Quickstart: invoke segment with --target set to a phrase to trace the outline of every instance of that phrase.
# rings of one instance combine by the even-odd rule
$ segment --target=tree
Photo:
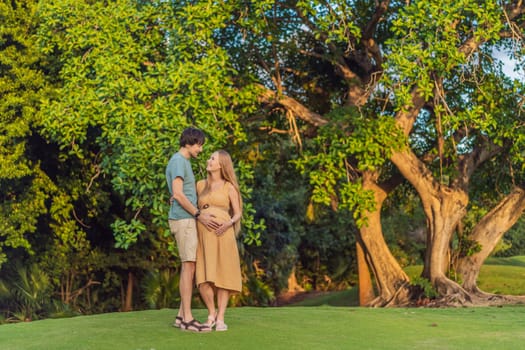
[[[61,83],[58,74],[57,53],[44,54],[38,44],[38,32],[40,20],[37,1],[8,1],[0,3],[2,20],[0,60],[1,64],[1,85],[3,99],[0,103],[1,132],[0,151],[2,163],[0,174],[0,227],[0,265],[5,264],[6,272],[20,265],[30,265],[47,276],[55,288],[61,287],[62,302],[69,304],[73,292],[83,291],[78,265],[84,264],[92,252],[88,235],[89,222],[99,209],[107,205],[107,193],[94,184],[88,197],[83,190],[91,177],[89,163],[81,161],[66,162],[63,157],[59,158],[57,145],[44,138],[41,130],[41,100],[48,98]]]
[[[486,2],[482,8],[476,1],[405,2],[389,1],[373,2],[262,1],[239,5],[233,12],[236,16],[223,38],[230,38],[229,51],[239,66],[238,70],[252,73],[261,83],[260,102],[270,111],[278,111],[290,121],[290,131],[295,138],[315,136],[317,144],[298,164],[301,170],[310,175],[314,202],[352,211],[359,227],[358,242],[375,277],[378,295],[371,305],[403,304],[409,300],[411,291],[407,277],[391,254],[382,235],[380,217],[382,204],[392,189],[404,179],[418,191],[427,219],[427,251],[423,276],[429,279],[441,296],[458,297],[466,302],[473,299],[469,293],[447,277],[451,242],[467,211],[472,174],[490,159],[503,166],[497,154],[507,153],[516,180],[523,166],[522,106],[523,84],[506,78],[494,58],[494,50],[505,50],[510,42],[520,45],[523,40],[522,32],[525,6],[520,0],[502,5],[494,1]],[[518,192],[507,192],[516,200],[500,207],[513,208],[515,215],[497,216],[509,228],[522,211]],[[484,255],[479,255],[478,264],[470,264],[472,272],[478,270]],[[503,232],[499,230],[487,240],[496,242]],[[260,122],[270,131],[274,131],[272,123]],[[483,250],[488,253],[494,245],[485,243]]]
[[[351,218],[343,217],[323,208],[313,211],[309,211],[313,206],[310,202],[307,177],[300,174],[291,161],[299,157],[296,151],[297,145],[288,139],[267,134],[265,138],[258,138],[257,148],[250,155],[253,165],[255,181],[253,200],[257,218],[264,218],[265,232],[261,239],[261,246],[244,246],[244,260],[266,272],[260,278],[270,285],[277,295],[299,291],[344,288],[348,286],[355,272],[355,264],[348,264],[355,254],[352,248],[355,244],[354,236],[347,233],[348,228],[351,224]]]
[[[387,9],[383,4],[371,13],[369,4],[361,3],[355,9],[343,2],[334,2],[332,7],[316,2],[295,2],[281,1],[244,4],[232,10],[235,19],[222,38],[231,38],[226,44],[240,72],[254,73],[261,83],[260,101],[263,107],[274,115],[280,114],[288,120],[290,126],[289,133],[301,146],[301,137],[316,137],[316,128],[320,128],[315,148],[305,149],[304,162],[298,161],[299,169],[310,175],[313,191],[312,200],[317,203],[328,204],[334,209],[348,209],[356,211],[354,217],[361,228],[357,241],[363,248],[368,264],[374,272],[381,300],[388,302],[395,297],[399,286],[407,284],[408,278],[390,252],[383,238],[379,218],[381,204],[395,184],[399,183],[399,177],[382,176],[379,168],[388,156],[390,147],[400,144],[392,121],[385,118],[374,122],[374,113],[382,109],[377,101],[364,111],[354,106],[362,106],[369,92],[366,87],[381,70],[382,58],[376,55],[373,65],[367,52],[379,53],[372,37],[377,31],[382,38],[389,28],[378,21]],[[377,131],[365,127],[368,122],[381,127],[380,136],[388,136],[388,148],[378,144],[371,150],[369,136]],[[281,132],[269,118],[259,121],[261,129],[271,132]],[[360,40],[362,18],[372,18],[364,37]],[[354,143],[348,142],[348,134],[353,136]],[[242,38],[242,46],[237,44],[236,38]],[[376,183],[381,177],[384,182],[381,186]],[[339,199],[338,190],[343,194]]]
[[[492,164],[508,164],[513,168],[523,168],[523,135],[520,129],[520,102],[523,86],[517,82],[511,83],[491,57],[494,50],[502,48],[515,27],[523,26],[523,4],[519,2],[501,7],[495,1],[481,8],[474,2],[452,2],[448,4],[414,4],[402,12],[412,20],[399,22],[395,29],[403,41],[403,46],[390,56],[397,65],[396,74],[411,67],[412,73],[406,77],[414,84],[400,94],[400,108],[395,117],[397,124],[408,136],[417,122],[425,123],[422,129],[427,133],[430,129],[433,134],[431,147],[394,152],[391,158],[402,174],[418,190],[427,218],[428,227],[426,260],[423,276],[429,279],[440,294],[451,300],[475,301],[471,292],[482,262],[492,250],[504,232],[514,224],[523,211],[523,198],[519,196],[520,189],[504,193],[500,203],[479,222],[469,238],[482,246],[475,263],[466,271],[465,264],[470,258],[461,261],[459,269],[464,278],[466,291],[447,277],[451,241],[455,232],[459,229],[467,211],[472,173],[483,170],[480,165],[489,160],[500,161]],[[495,158],[503,152],[509,155],[508,159]],[[418,65],[410,62],[415,56],[419,58]],[[449,16],[444,15],[443,8],[448,8]],[[428,111],[428,118],[422,117],[423,111]],[[515,179],[522,177],[517,169]],[[428,27],[429,33],[419,29]]]
[[[0,101],[0,191],[0,267],[8,260],[7,251],[32,252],[28,237],[36,232],[39,215],[46,213],[45,201],[50,196],[49,189],[53,185],[50,179],[41,169],[39,160],[34,156],[34,149],[29,141],[35,136],[38,119],[38,102],[48,92],[48,82],[43,71],[43,58],[36,45],[35,27],[37,22],[36,9],[36,1],[2,1],[0,5],[0,20],[3,24],[0,28],[0,93],[2,97]]]
[[[188,2],[142,2],[116,1],[109,4],[63,0],[41,6],[42,21],[40,40],[44,52],[60,51],[61,65],[60,74],[66,84],[55,95],[43,103],[44,117],[41,124],[50,139],[55,140],[69,155],[81,158],[89,157],[94,168],[100,169],[99,175],[109,176],[114,190],[124,197],[127,210],[124,216],[117,218],[112,225],[118,247],[128,248],[147,227],[143,218],[151,215],[152,231],[161,226],[167,232],[166,216],[168,197],[164,176],[166,160],[177,148],[178,136],[184,127],[194,125],[208,132],[207,151],[225,146],[229,142],[240,142],[245,138],[237,116],[247,106],[245,100],[250,98],[250,92],[243,93],[235,87],[231,78],[234,72],[229,65],[224,51],[210,40],[213,30],[224,21],[223,15],[211,7],[205,12],[196,12]],[[85,149],[87,138],[92,132],[99,150],[94,154],[86,154]],[[208,25],[202,26],[205,17]]]

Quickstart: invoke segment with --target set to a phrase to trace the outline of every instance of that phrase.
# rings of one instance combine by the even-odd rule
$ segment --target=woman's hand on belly
[[[199,216],[197,220],[206,227],[209,231],[213,231],[218,229],[221,225],[220,223],[216,221],[216,216],[210,213],[206,213],[204,212],[199,215]]]

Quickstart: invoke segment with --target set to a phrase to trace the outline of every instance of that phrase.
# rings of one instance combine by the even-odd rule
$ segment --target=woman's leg
[[[215,306],[215,302],[214,287],[210,282],[204,282],[199,285],[200,294],[208,310],[208,319],[206,323],[211,326],[214,326],[215,320],[217,313]]]
[[[217,321],[216,329],[217,331],[222,330],[227,330],[227,326],[224,322],[225,313],[229,300],[230,293],[227,289],[218,288],[217,291],[217,302],[218,306]]]

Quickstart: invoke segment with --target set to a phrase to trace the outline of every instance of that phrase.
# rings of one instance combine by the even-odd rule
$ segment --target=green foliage
[[[71,305],[65,304],[57,300],[52,300],[52,305],[48,305],[48,312],[49,318],[66,318],[70,317],[81,316],[82,314],[78,311],[74,309],[73,309]]]
[[[305,202],[304,189],[298,185],[299,177],[289,162],[292,146],[288,140],[272,139],[265,145],[254,144],[252,147],[256,148],[257,152],[250,152],[254,176],[252,186],[263,190],[255,191],[252,195],[255,219],[265,224],[264,232],[260,236],[260,245],[243,245],[241,251],[243,255],[243,261],[248,265],[246,273],[249,279],[256,279],[250,282],[253,287],[262,288],[261,293],[267,288],[277,293],[286,287],[287,280],[298,258],[297,250],[303,230],[302,220],[304,216],[304,206]],[[273,294],[268,296],[273,299]]]
[[[425,215],[421,206],[420,201],[412,187],[406,184],[402,184],[396,188],[392,194],[388,197],[383,206],[382,221],[382,228],[384,237],[393,255],[402,267],[424,262],[425,245],[427,228]]]
[[[208,134],[207,149],[212,150],[224,147],[229,140],[234,144],[245,139],[239,120],[239,113],[247,110],[247,102],[253,98],[251,91],[238,89],[232,79],[236,73],[230,66],[225,51],[213,43],[212,36],[214,28],[222,26],[228,15],[204,3],[143,3],[123,0],[109,3],[62,0],[40,6],[42,22],[39,32],[39,43],[45,53],[60,52],[61,67],[60,74],[65,83],[54,96],[43,102],[43,116],[41,125],[47,136],[58,143],[68,155],[82,158],[86,157],[86,136],[91,128],[97,130],[96,142],[100,153],[93,160],[111,180],[114,190],[124,197],[128,214],[117,219],[112,226],[119,247],[130,247],[142,232],[162,226],[167,232],[166,216],[168,195],[164,177],[164,169],[169,157],[178,147],[178,136],[185,126],[196,125]],[[247,233],[256,232],[261,227],[248,220],[251,225]],[[150,215],[153,228],[143,222]],[[202,25],[204,18],[215,18],[212,22]],[[248,236],[248,241],[258,241],[255,234]]]
[[[394,149],[401,149],[406,145],[401,131],[397,129],[392,118],[388,117],[367,117],[359,113],[354,109],[340,108],[335,110],[329,115],[332,122],[321,128],[312,148],[305,150],[304,156],[294,162],[302,173],[309,175],[310,183],[313,187],[312,196],[312,201],[326,205],[339,206],[352,212],[358,226],[366,225],[366,213],[375,210],[375,203],[372,192],[363,190],[360,175],[364,171],[378,171],[385,163]]]
[[[130,1],[55,0],[51,1],[5,1],[0,4],[0,201],[0,265],[14,261],[14,257],[30,265],[36,260],[49,277],[53,289],[81,293],[54,306],[57,312],[73,309],[88,313],[120,309],[122,289],[130,271],[140,279],[146,271],[163,271],[177,266],[174,242],[166,227],[167,192],[163,170],[169,157],[176,150],[179,133],[189,124],[202,128],[209,136],[202,156],[193,165],[198,178],[205,177],[205,157],[218,148],[226,148],[234,157],[245,202],[241,242],[247,286],[240,304],[270,304],[295,266],[301,285],[321,289],[352,283],[355,226],[366,225],[366,213],[375,210],[372,194],[363,190],[361,174],[372,171],[381,180],[392,176],[391,152],[410,146],[444,185],[454,185],[458,161],[475,149],[492,144],[502,147],[502,154],[471,179],[471,211],[464,221],[466,233],[513,184],[523,184],[525,137],[522,131],[524,82],[503,77],[495,58],[498,51],[508,52],[520,41],[500,40],[502,29],[509,29],[499,2],[491,0],[480,7],[476,0],[392,2],[372,34],[368,25],[376,10],[373,1],[309,1]],[[416,228],[421,209],[410,208],[410,190],[390,198],[383,222],[386,237],[397,258],[414,261],[422,249],[402,233]],[[265,103],[270,112],[259,110],[253,81],[293,99],[330,122],[316,131],[296,116],[285,115],[280,104]],[[408,141],[396,127],[392,116],[411,105],[411,93],[416,85],[427,102]],[[351,87],[365,88],[369,102],[358,108],[344,107]],[[276,143],[273,132],[290,129],[295,144]],[[512,245],[507,254],[522,249],[519,226],[507,238]],[[469,39],[482,39],[484,44],[468,55],[460,46]],[[478,248],[464,236],[458,247],[465,255]],[[364,42],[375,41],[383,56],[380,60]],[[343,65],[357,74],[352,80],[340,75]],[[161,298],[153,303],[167,305],[167,299]],[[442,136],[443,149],[435,147]],[[146,302],[135,298],[139,308]]]
[[[297,280],[302,287],[316,291],[325,290],[342,290],[356,284],[356,270],[355,243],[356,227],[355,223],[350,215],[341,215],[323,207],[315,207],[315,220],[310,220],[298,246],[299,260],[296,269]]]
[[[33,252],[28,235],[36,231],[39,216],[47,211],[45,203],[49,195],[49,189],[54,186],[44,173],[35,168],[35,178],[25,178],[20,180],[8,181],[0,179],[0,183],[4,192],[0,194],[1,201],[0,204],[0,235],[3,239],[0,242],[0,266],[7,261],[7,257],[3,250],[4,247],[11,248],[22,248],[31,253]]]
[[[132,243],[136,242],[139,235],[144,231],[146,227],[140,220],[132,219],[129,223],[123,220],[117,219],[111,226],[114,232],[118,233],[115,237],[116,240],[115,245],[116,248],[121,248],[128,249]]]
[[[432,103],[431,116],[422,112],[417,123],[425,122],[412,137],[414,147],[428,136],[430,143],[426,147],[435,147],[439,137],[444,139],[443,154],[439,154],[437,149],[427,149],[442,160],[431,165],[435,175],[453,179],[456,175],[458,158],[480,147],[486,147],[487,140],[506,149],[512,162],[521,169],[524,157],[518,149],[523,149],[523,135],[519,131],[521,123],[519,116],[523,111],[520,101],[523,94],[523,84],[518,80],[510,82],[494,59],[495,53],[501,50],[503,54],[512,54],[504,49],[506,40],[501,40],[500,35],[506,24],[501,7],[497,1],[489,1],[481,7],[475,0],[437,2],[417,1],[402,9],[398,18],[393,20],[393,37],[386,42],[386,73],[382,81],[392,92],[394,110],[406,109],[411,103],[412,85],[416,84],[423,98]],[[471,52],[467,43],[473,45],[477,40],[484,44]],[[384,95],[380,90],[378,97]]]
[[[513,32],[515,25],[504,16],[503,7],[496,1],[490,1],[480,8],[478,1],[448,1],[417,1],[391,4],[381,21],[387,22],[381,29],[390,28],[387,39],[371,34],[371,12],[360,21],[356,17],[366,5],[378,11],[371,2],[353,3],[350,10],[338,1],[329,3],[305,2],[271,4],[266,1],[251,3],[260,20],[256,20],[246,13],[239,17],[255,30],[240,30],[239,38],[248,42],[249,52],[244,56],[237,47],[232,47],[232,52],[242,58],[239,64],[257,76],[260,82],[280,95],[292,97],[311,112],[320,114],[329,123],[313,132],[300,124],[290,130],[294,137],[315,135],[315,144],[295,163],[301,173],[309,177],[313,202],[331,206],[335,210],[342,208],[352,211],[358,228],[366,224],[366,215],[375,209],[372,194],[363,190],[362,175],[365,171],[377,183],[396,175],[388,162],[392,150],[400,151],[408,145],[419,158],[421,167],[412,171],[427,176],[421,169],[430,169],[433,185],[469,187],[469,174],[459,174],[459,169],[465,169],[467,157],[494,144],[502,146],[502,152],[511,154],[509,164],[513,170],[523,168],[521,130],[523,107],[523,84],[518,82],[510,83],[494,63],[495,49],[500,48],[503,28]],[[413,115],[396,115],[400,118],[419,116],[409,143],[396,127],[392,118],[398,111],[407,111],[416,100],[419,104]],[[284,129],[274,118],[284,117],[285,113],[278,108],[288,108],[286,118],[298,112],[293,108],[276,103],[264,126],[270,131]],[[367,90],[360,97],[367,98],[366,105],[354,110],[342,107],[356,102],[349,96],[359,89]],[[469,243],[461,248],[472,254],[478,247]],[[367,46],[360,42],[361,34],[372,36]],[[378,44],[380,52],[375,56],[373,40],[382,38]],[[412,131],[412,125],[406,124],[406,132]]]
[[[243,236],[243,243],[250,246],[251,245],[260,246],[262,243],[261,237],[266,229],[266,224],[264,218],[257,218],[257,211],[253,203],[253,188],[255,181],[254,170],[251,164],[241,158],[239,154],[243,152],[234,153],[241,159],[236,164],[236,172],[239,178],[241,193],[243,197],[243,216],[242,220]]]
[[[173,238],[168,233],[166,220],[167,198],[164,170],[168,158],[178,147],[178,137],[184,126],[195,125],[204,129],[208,137],[205,152],[196,165],[196,173],[202,178],[206,156],[217,148],[234,147],[245,138],[238,114],[249,112],[254,95],[249,89],[240,89],[234,83],[235,71],[229,67],[227,54],[210,39],[217,26],[221,27],[229,14],[204,3],[143,3],[131,1],[118,1],[107,3],[87,1],[54,1],[39,4],[38,9],[4,3],[0,6],[16,6],[16,14],[9,18],[21,22],[27,19],[31,30],[18,23],[5,22],[24,33],[32,33],[24,45],[7,40],[1,59],[26,59],[35,71],[34,75],[22,71],[5,75],[14,82],[13,97],[39,108],[18,108],[12,100],[6,100],[17,116],[27,118],[38,135],[30,139],[29,156],[41,162],[44,170],[33,166],[36,181],[31,184],[30,173],[6,168],[5,181],[0,178],[2,189],[0,211],[7,220],[1,220],[0,248],[6,246],[10,254],[16,254],[15,248],[23,248],[37,257],[51,277],[53,289],[62,291],[60,305],[51,308],[50,313],[61,313],[71,307],[89,313],[120,309],[120,291],[129,270],[147,270],[155,267],[176,266]],[[253,221],[254,210],[250,202],[250,167],[239,161],[238,169],[246,205],[244,212],[244,238],[247,243],[258,244],[265,223]],[[23,95],[31,90],[26,83],[31,81],[35,91],[43,85],[44,78],[55,85],[47,94]],[[22,146],[25,142],[22,137],[6,135],[8,141]],[[0,252],[0,263],[10,258]],[[106,233],[114,228],[115,241]],[[21,159],[19,168],[31,164]],[[39,229],[33,237],[26,234],[36,231],[37,223]],[[144,301],[135,300],[139,308]],[[2,124],[14,129],[19,126]],[[31,15],[21,14],[26,9]],[[6,154],[15,155],[11,149]]]
[[[506,257],[521,256],[525,255],[525,236],[523,233],[525,230],[525,218],[522,218],[506,233],[504,237],[503,242],[499,247],[501,249],[495,249],[494,256],[501,257]]]
[[[45,173],[40,170],[40,163],[31,156],[32,148],[29,139],[34,132],[34,127],[37,122],[39,101],[48,91],[45,76],[42,70],[44,63],[36,45],[35,27],[38,20],[35,11],[37,2],[29,1],[12,2],[2,1],[0,5],[0,87],[0,164],[0,267],[9,259],[6,251],[18,248],[22,251],[32,251],[29,242],[28,237],[35,232],[39,216],[47,211],[44,204],[49,195],[47,188],[52,185]]]
[[[345,49],[350,50],[354,48],[352,44],[356,44],[348,39],[358,40],[361,33],[361,29],[356,23],[355,4],[351,4],[346,1],[333,1],[328,6],[324,6],[319,3],[308,1],[298,1],[295,6],[304,16],[315,23],[317,31],[314,34],[315,38],[321,42],[328,44],[335,43],[344,47],[349,46]]]
[[[265,283],[262,279],[263,276],[256,276],[258,274],[250,273],[245,280],[243,284],[243,290],[240,295],[236,295],[232,298],[231,303],[238,305],[263,306],[267,306],[272,305],[275,299],[275,294],[273,290],[269,284]]]
[[[420,290],[425,297],[431,299],[435,298],[439,295],[438,293],[434,288],[431,282],[427,279],[423,277],[418,276],[411,279],[410,284],[410,285],[415,287]]]
[[[50,301],[51,293],[51,282],[49,276],[35,264],[26,267],[18,263],[11,271],[8,271],[0,281],[0,304],[14,306],[14,308],[7,310],[11,319],[21,321],[29,321],[38,319],[42,316],[47,305]]]
[[[473,240],[466,237],[462,237],[462,238],[458,240],[457,245],[458,246],[454,248],[458,251],[457,253],[460,258],[462,257],[466,257],[471,256],[481,251],[482,247],[478,242]]]
[[[387,76],[384,82],[394,90],[397,109],[401,109],[411,105],[411,98],[410,93],[411,85],[405,82],[413,82],[417,84],[424,98],[428,100],[434,96],[435,83],[434,78],[447,79],[452,79],[457,72],[458,67],[466,65],[471,57],[467,57],[457,48],[469,38],[482,39],[489,42],[494,39],[499,38],[499,32],[502,28],[501,20],[501,7],[496,0],[486,1],[483,6],[479,6],[478,2],[469,0],[456,1],[447,0],[445,1],[416,1],[400,10],[397,18],[393,20],[392,32],[394,36],[385,42],[388,59],[386,66]]]
[[[0,28],[0,93],[3,97],[0,101],[0,157],[2,164],[0,171],[0,179],[17,179],[31,175],[34,164],[26,157],[26,137],[31,134],[39,99],[45,86],[45,79],[43,73],[38,69],[40,64],[41,56],[38,51],[38,47],[34,46],[35,38],[34,27],[36,23],[35,10],[35,3],[31,1],[26,1],[18,3],[3,1],[0,5],[0,20],[3,24]]]
[[[296,146],[290,140],[277,137],[259,135],[261,144],[255,144],[249,154],[254,163],[255,187],[265,190],[256,191],[253,196],[253,201],[256,212],[256,218],[264,221],[266,229],[261,237],[262,244],[258,247],[252,246],[243,247],[243,260],[251,266],[256,266],[247,274],[254,273],[259,269],[263,271],[260,277],[277,294],[288,289],[288,280],[293,272],[300,287],[306,289],[308,285],[321,289],[333,289],[340,288],[351,283],[355,267],[351,263],[355,249],[354,225],[350,215],[337,215],[317,205],[312,204],[309,199],[310,193],[306,191],[308,178],[298,173],[292,161],[299,157],[295,152]]]
[[[143,297],[146,303],[149,308],[155,308],[159,309],[164,308],[177,308],[180,302],[178,289],[179,287],[179,275],[172,269],[164,269],[160,270],[150,271],[141,282],[141,287],[143,291]]]

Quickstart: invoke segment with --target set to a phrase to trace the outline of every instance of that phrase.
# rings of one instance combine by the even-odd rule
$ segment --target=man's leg
[[[181,306],[179,312],[182,316],[182,320],[179,319],[180,323],[180,328],[184,330],[197,331],[210,331],[210,328],[202,325],[193,318],[191,307],[196,265],[196,253],[198,241],[197,237],[196,224],[194,219],[183,219],[179,220],[170,220],[170,230],[174,232],[178,247],[180,257],[182,262],[180,275],[179,288],[181,299]]]
[[[195,262],[188,261],[186,262],[182,262],[182,266],[179,285],[179,289],[181,297],[181,308],[182,312],[180,312],[184,322],[190,322],[193,318],[191,307],[192,296],[194,276],[195,270]]]
[[[195,266],[195,262],[191,262],[187,261],[182,263],[181,275],[179,287],[181,298],[181,304],[183,321],[181,323],[181,329],[196,332],[208,332],[212,330],[208,325],[202,324],[193,318],[191,307],[192,295],[194,283]]]
[[[181,236],[177,234],[182,230],[180,221],[174,220],[168,220],[170,231],[176,240],[179,250],[179,254],[184,253],[182,249],[184,241],[181,241]],[[179,276],[179,289],[181,297],[181,301],[177,315],[173,324],[174,327],[180,328],[181,324],[184,319],[183,304],[182,299],[183,301],[183,294],[181,288],[184,284],[183,279],[182,268],[183,262],[181,265],[181,272]]]

